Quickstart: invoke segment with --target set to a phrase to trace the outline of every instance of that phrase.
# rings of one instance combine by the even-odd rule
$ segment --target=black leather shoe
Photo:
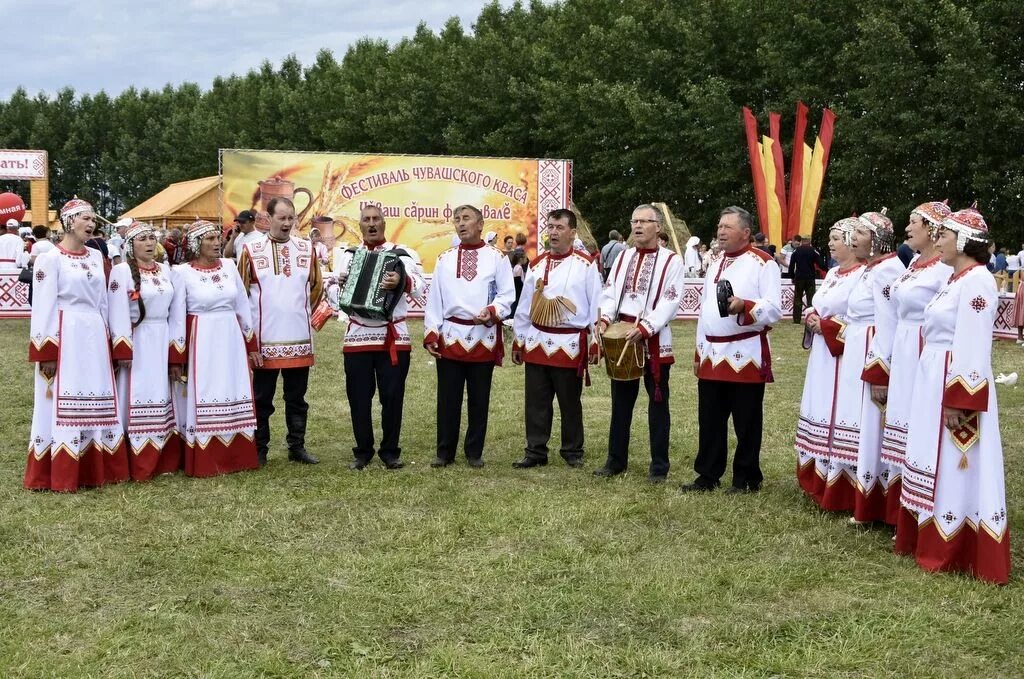
[[[739,487],[734,485],[723,491],[728,494],[747,494],[759,492],[761,488],[760,484],[755,485]]]
[[[453,463],[438,456],[437,456],[431,461],[430,466],[433,468],[443,468],[448,466]]]
[[[695,492],[710,492],[714,490],[714,486],[694,481],[694,482],[680,486],[679,491],[684,493]]]
[[[594,471],[593,474],[596,477],[613,477],[622,474],[626,470],[616,470],[603,466]]]
[[[512,468],[523,469],[547,465],[547,460],[543,460],[529,457],[525,457],[522,459],[512,463]]]
[[[648,482],[653,485],[662,484],[666,482],[667,476],[665,475],[650,474],[648,477]]]
[[[290,451],[288,457],[289,461],[305,464],[314,465],[319,463],[319,459],[309,453],[303,449],[295,451]]]
[[[258,463],[260,467],[266,466],[268,460],[266,451],[258,451]]]
[[[370,464],[371,460],[366,460],[356,459],[349,463],[348,468],[354,471],[359,471],[363,469]]]
[[[584,466],[584,462],[582,458],[571,458],[566,460],[567,467],[576,468],[580,468]]]
[[[482,458],[468,458],[467,461],[468,466],[472,468],[481,468],[484,466],[484,462]]]
[[[397,470],[402,468],[405,466],[403,461],[398,460],[391,461],[386,461],[383,463],[386,469],[391,470]]]

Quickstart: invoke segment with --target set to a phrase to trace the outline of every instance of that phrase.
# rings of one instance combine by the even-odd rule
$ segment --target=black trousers
[[[813,297],[816,290],[816,281],[813,279],[808,280],[798,279],[794,279],[793,320],[794,323],[801,323],[804,303],[804,299],[806,299],[806,305],[811,307]]]
[[[269,419],[275,411],[274,401],[279,373],[283,379],[283,392],[285,403],[285,417],[287,428],[287,444],[290,452],[296,452],[304,449],[305,434],[307,421],[308,407],[305,397],[308,385],[309,367],[302,367],[275,369],[266,369],[258,368],[253,370],[253,387],[257,425],[255,433],[255,441],[258,453],[265,458],[269,448],[270,438]]]
[[[643,380],[648,397],[648,419],[651,459],[649,474],[653,476],[665,476],[669,470],[669,437],[671,422],[669,407],[669,386],[670,364],[661,364],[660,386],[663,401],[657,402],[654,398],[654,382],[649,362]],[[625,470],[628,462],[628,451],[634,407],[639,393],[640,380],[626,381],[611,381],[611,415],[608,456],[605,466],[615,471]]]
[[[759,463],[763,424],[763,403],[765,387],[764,383],[742,383],[699,379],[698,386],[699,445],[694,467],[699,477],[697,481],[701,485],[716,486],[726,469],[728,440],[727,429],[730,414],[733,419],[733,426],[738,439],[733,466],[733,485],[739,488],[759,488],[764,478]]]
[[[468,460],[482,457],[488,422],[489,403],[494,363],[490,361],[482,362],[459,361],[440,358],[436,360],[437,378],[437,457],[450,462],[454,460],[458,444],[464,390],[468,399],[467,408],[468,420],[463,450]]]
[[[392,366],[389,352],[385,351],[344,353],[344,367],[346,378],[346,388],[355,442],[353,454],[357,461],[370,461],[374,455],[374,433],[371,415],[372,403],[375,393],[378,393],[382,411],[381,424],[382,437],[378,454],[384,462],[398,461],[401,454],[400,439],[403,415],[405,388],[410,362],[410,351],[398,352],[398,366]]]
[[[551,434],[553,419],[553,401],[557,398],[561,419],[561,443],[560,454],[567,461],[580,460],[583,456],[584,435],[581,397],[584,378],[579,377],[576,368],[557,367],[528,363],[525,366],[525,415],[527,444],[525,450],[526,458],[548,461],[548,444]]]

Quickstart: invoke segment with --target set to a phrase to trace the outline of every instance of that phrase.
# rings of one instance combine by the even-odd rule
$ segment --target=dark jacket
[[[817,277],[817,268],[825,269],[825,265],[821,257],[809,243],[804,243],[793,251],[790,259],[789,270],[790,277],[794,280],[815,280]]]

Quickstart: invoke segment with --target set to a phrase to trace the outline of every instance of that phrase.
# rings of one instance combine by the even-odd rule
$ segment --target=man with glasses
[[[648,415],[651,456],[648,479],[652,483],[664,482],[669,470],[669,433],[671,423],[669,409],[669,371],[674,360],[669,322],[675,317],[684,287],[683,261],[676,253],[659,245],[658,234],[664,226],[664,214],[654,205],[642,204],[633,211],[630,223],[634,246],[623,251],[616,259],[602,294],[598,330],[602,335],[613,322],[628,322],[634,326],[627,336],[627,341],[642,345],[647,358],[643,382],[649,398]],[[611,382],[612,407],[607,462],[593,474],[599,477],[610,477],[626,472],[633,411],[639,391],[639,380]]]

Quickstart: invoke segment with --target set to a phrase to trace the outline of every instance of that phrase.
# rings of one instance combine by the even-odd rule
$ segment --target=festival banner
[[[333,230],[317,224],[328,246],[360,243],[359,210],[368,203],[380,207],[385,217],[387,239],[408,246],[420,255],[426,273],[431,273],[437,256],[451,246],[453,234],[452,211],[461,204],[472,204],[484,212],[484,232],[496,232],[499,249],[506,235],[526,234],[528,256],[534,256],[546,229],[545,214],[554,209],[568,207],[571,200],[571,161],[561,160],[371,154],[294,152],[221,149],[224,224],[230,224],[241,210],[258,211],[258,228],[268,228],[267,205],[275,195],[294,199],[300,232],[307,235],[315,217],[333,217]]]

